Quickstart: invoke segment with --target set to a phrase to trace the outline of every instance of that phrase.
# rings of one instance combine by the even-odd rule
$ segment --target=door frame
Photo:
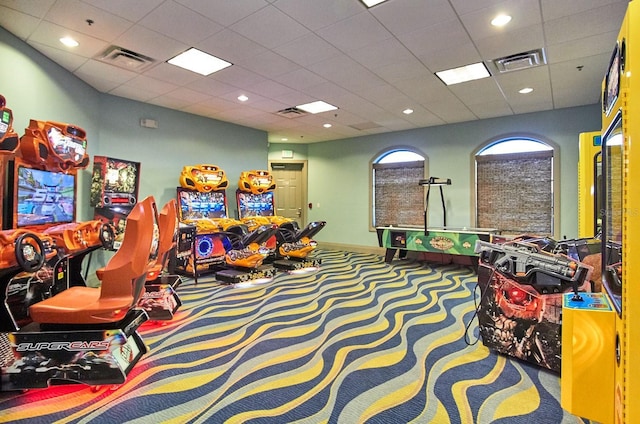
[[[301,191],[302,203],[301,208],[302,212],[301,217],[302,226],[305,226],[308,221],[307,219],[308,211],[307,212],[308,206],[308,161],[306,160],[281,160],[268,160],[268,168],[269,172],[272,172],[274,164],[302,164],[301,177]]]

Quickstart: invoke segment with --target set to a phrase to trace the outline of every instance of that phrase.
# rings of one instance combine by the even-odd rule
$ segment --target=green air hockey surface
[[[380,247],[386,247],[385,262],[390,263],[398,250],[400,252],[398,257],[403,258],[408,251],[435,253],[464,256],[477,256],[474,250],[476,240],[491,242],[494,235],[499,233],[498,229],[463,227],[450,227],[428,228],[426,232],[423,227],[390,227],[376,227]]]

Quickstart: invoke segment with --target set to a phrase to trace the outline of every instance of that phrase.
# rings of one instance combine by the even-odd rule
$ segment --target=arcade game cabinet
[[[242,172],[239,179],[236,197],[240,219],[251,230],[263,225],[272,225],[276,227],[276,231],[273,237],[267,242],[267,246],[273,253],[273,263],[276,268],[289,271],[310,268],[317,268],[321,263],[321,259],[310,256],[311,252],[316,248],[317,244],[312,238],[327,225],[325,221],[310,222],[305,228],[300,230],[295,220],[275,215],[275,203],[274,194],[276,185],[271,174],[265,170],[253,170]]]
[[[640,233],[638,182],[640,178],[640,150],[633,141],[640,138],[640,126],[635,118],[640,112],[640,94],[636,91],[640,62],[640,1],[632,0],[628,5],[602,84],[602,205],[601,268],[603,291],[579,301],[566,297],[563,304],[564,329],[563,334],[561,401],[563,408],[576,415],[603,423],[640,423],[640,360],[640,276],[639,257]]]
[[[136,210],[135,223],[127,228],[128,249],[113,257],[101,273],[102,284],[99,289],[86,287],[79,272],[74,272],[72,258],[94,248],[108,233],[101,224],[75,222],[76,182],[77,170],[85,168],[88,164],[86,132],[77,126],[56,122],[31,120],[19,144],[19,150],[9,164],[5,177],[7,183],[2,236],[0,242],[2,265],[0,272],[0,337],[9,341],[10,349],[3,361],[0,390],[10,390],[82,383],[93,385],[122,383],[133,366],[147,349],[137,333],[138,326],[147,319],[147,313],[134,307],[139,295],[134,282],[145,276],[153,239],[153,200],[148,200]]]
[[[94,219],[111,224],[115,230],[114,250],[118,248],[122,240],[127,215],[137,202],[140,176],[140,163],[136,162],[102,156],[94,156],[94,161],[90,193],[90,206],[94,207]]]
[[[591,291],[590,278],[593,268],[566,255],[554,240],[547,238],[522,237],[500,244],[477,241],[474,250],[479,254],[478,279],[481,295],[477,311],[480,335],[485,346],[497,352],[524,360],[559,373],[561,369],[562,301],[564,292],[574,294]]]
[[[194,256],[182,262],[182,270],[195,274],[215,271],[216,279],[228,283],[236,283],[271,278],[276,274],[273,266],[263,264],[269,252],[264,243],[273,235],[275,228],[271,225],[264,225],[251,231],[240,221],[227,217],[227,201],[225,188],[229,185],[223,170],[214,165],[204,164],[184,167],[180,177],[181,187],[177,187],[180,222],[197,227],[194,243]]]

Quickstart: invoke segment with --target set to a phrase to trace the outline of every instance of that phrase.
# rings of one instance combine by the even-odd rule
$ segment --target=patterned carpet
[[[434,266],[399,260],[389,266],[380,256],[332,251],[318,251],[323,266],[316,272],[301,274],[280,273],[269,283],[244,287],[227,286],[206,277],[197,282],[188,280],[177,289],[184,304],[173,321],[163,324],[145,323],[140,331],[151,352],[144,356],[121,387],[100,387],[96,393],[86,386],[61,386],[50,389],[0,393],[0,421],[32,423],[366,423],[588,423],[563,411],[559,404],[559,377],[551,372],[489,351],[481,342],[470,345],[465,342],[466,327],[473,317],[476,276],[471,268],[452,265]],[[472,320],[467,339],[476,340],[477,320]]]

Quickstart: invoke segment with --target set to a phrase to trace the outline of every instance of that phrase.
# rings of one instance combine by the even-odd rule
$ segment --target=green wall
[[[587,106],[433,127],[312,144],[307,145],[309,161],[309,202],[314,202],[314,208],[309,213],[309,220],[327,220],[327,226],[315,237],[317,241],[352,245],[377,246],[377,235],[369,230],[369,165],[382,150],[394,147],[413,147],[428,156],[428,175],[452,179],[452,185],[443,188],[447,207],[447,225],[452,226],[470,226],[474,224],[472,207],[473,173],[473,154],[488,142],[515,135],[531,136],[553,144],[559,148],[560,172],[560,220],[557,234],[571,238],[577,237],[577,183],[578,133],[600,130],[600,110],[598,105]],[[441,202],[436,198],[431,200],[429,222],[442,226]],[[270,151],[281,151],[280,144],[271,144]]]

